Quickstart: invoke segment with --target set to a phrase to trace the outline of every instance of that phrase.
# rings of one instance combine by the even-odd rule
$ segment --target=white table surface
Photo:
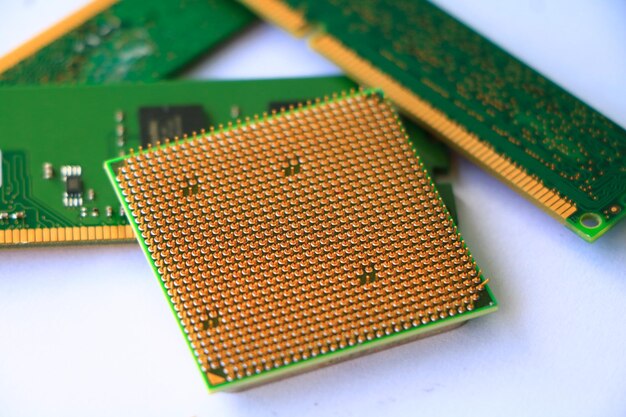
[[[458,157],[454,181],[462,233],[487,276],[500,303],[499,312],[473,321],[457,330],[237,394],[209,395],[159,286],[137,244],[0,250],[0,416],[306,416],[457,415],[504,416],[626,416],[626,221],[593,244],[586,243],[497,180]],[[457,1],[437,0],[441,4],[626,127],[626,3],[622,0],[531,0],[511,2],[492,0]],[[267,25],[260,25],[189,72],[196,78],[244,78],[334,74],[339,71],[300,42]],[[54,8],[44,0],[0,0],[0,55],[87,0],[57,0]]]

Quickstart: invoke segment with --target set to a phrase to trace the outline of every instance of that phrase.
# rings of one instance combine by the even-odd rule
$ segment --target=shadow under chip
[[[167,138],[171,139],[195,132],[199,132],[203,129],[208,128],[208,119],[201,105],[185,105],[183,106],[167,106],[141,107],[139,110],[139,119],[141,143],[144,147],[150,144],[155,145],[157,141],[162,141]]]

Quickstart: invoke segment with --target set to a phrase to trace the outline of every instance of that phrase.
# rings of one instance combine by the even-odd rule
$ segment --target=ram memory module
[[[153,81],[173,76],[207,52],[246,27],[255,19],[243,6],[228,0],[154,0],[150,1],[134,0],[95,0],[78,11],[0,59],[0,85],[60,83],[103,83],[121,81]]]
[[[49,85],[37,87],[7,87],[0,89],[0,208],[0,245],[18,245],[131,241],[133,236],[125,215],[101,167],[103,161],[155,143],[166,138],[180,137],[217,125],[236,121],[244,116],[279,110],[309,99],[355,88],[356,84],[343,76],[303,79],[230,81],[174,81],[165,83],[82,86]],[[447,149],[414,125],[407,124],[408,132],[425,165],[436,174],[448,172],[450,162]],[[454,206],[449,184],[439,183],[440,188],[452,212]]]
[[[540,206],[544,210],[588,241],[593,241],[626,215],[626,131],[621,127],[444,11],[425,0],[241,0],[258,13],[296,35],[311,35],[310,45],[336,63],[358,82],[383,89],[402,111],[436,135]]]
[[[308,104],[271,116],[256,117],[231,126],[157,146],[106,162],[106,169],[149,263],[157,276],[210,391],[236,391],[336,362],[357,355],[453,328],[463,322],[495,310],[498,306],[429,176],[413,150],[397,115],[378,91],[367,91]]]

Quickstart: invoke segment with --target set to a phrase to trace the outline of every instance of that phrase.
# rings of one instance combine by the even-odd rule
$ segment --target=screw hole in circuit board
[[[600,216],[594,213],[584,213],[580,218],[580,222],[583,227],[590,229],[594,229],[598,227],[602,224],[602,220]]]

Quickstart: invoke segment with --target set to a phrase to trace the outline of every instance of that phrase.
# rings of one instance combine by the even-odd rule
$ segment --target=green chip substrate
[[[133,154],[106,162],[105,167],[148,260],[158,278],[211,392],[222,390],[236,391],[364,353],[455,327],[465,321],[496,310],[496,303],[420,159],[414,152],[397,115],[379,91],[371,90],[325,100],[267,117],[258,118],[163,145],[157,144]]]
[[[10,60],[19,50],[8,56],[0,59],[0,85],[63,83],[84,83],[97,84],[124,81],[154,81],[173,76],[211,49],[216,47],[254,22],[254,16],[242,6],[230,0],[122,0],[57,39],[51,39],[50,43],[15,65],[2,72],[6,60]],[[112,0],[99,0],[109,4]],[[71,16],[68,23],[73,23]],[[66,23],[61,22],[59,28]],[[24,48],[29,49],[29,43]]]
[[[101,167],[103,161],[127,153],[131,149],[155,144],[158,140],[191,134],[213,125],[226,124],[249,115],[272,111],[317,97],[357,87],[344,76],[277,80],[221,81],[181,81],[164,83],[79,86],[3,87],[0,91],[0,124],[2,131],[0,138],[0,246],[130,241],[134,238],[123,211]],[[442,185],[440,174],[446,174],[451,166],[447,149],[410,122],[406,126],[413,144],[426,166]],[[445,201],[452,209],[453,203],[451,192]]]
[[[403,112],[524,195],[587,241],[595,240],[626,215],[626,131],[621,127],[427,0],[241,0],[255,11],[296,35],[311,35],[310,45],[343,68],[352,78],[365,85],[382,88]]]

